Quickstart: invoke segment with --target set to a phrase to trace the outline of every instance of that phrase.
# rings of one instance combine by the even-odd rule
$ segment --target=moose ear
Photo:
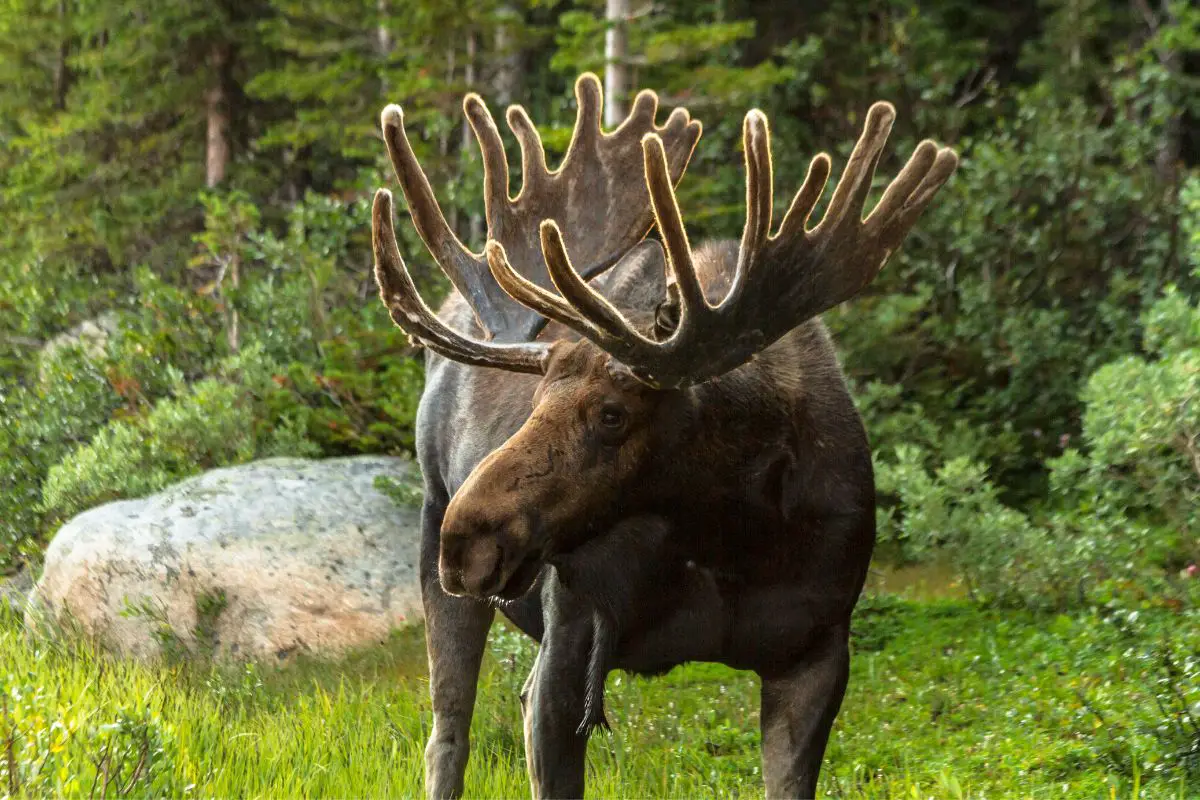
[[[681,310],[677,285],[672,283],[667,286],[668,297],[659,303],[655,310],[655,316],[653,336],[656,341],[663,341],[670,338],[678,327],[681,316]]]
[[[614,386],[621,392],[638,392],[650,389],[645,382],[638,379],[633,371],[627,366],[614,358],[609,357],[606,365],[608,374]]]

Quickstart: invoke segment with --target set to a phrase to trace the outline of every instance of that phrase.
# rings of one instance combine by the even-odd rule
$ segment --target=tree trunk
[[[375,47],[380,63],[380,96],[386,96],[389,88],[387,79],[382,70],[387,64],[393,44],[387,22],[388,10],[388,0],[376,0],[376,9],[378,17],[375,33]]]
[[[205,94],[207,121],[206,148],[206,185],[209,189],[216,188],[225,181],[231,157],[230,132],[232,115],[231,106],[232,93],[231,78],[232,46],[226,42],[214,43],[209,52],[210,87]],[[222,296],[225,313],[227,343],[232,352],[237,352],[240,346],[239,315],[229,298]],[[222,282],[228,281],[235,291],[240,283],[240,267],[239,258],[235,253],[226,264]]]
[[[55,108],[60,111],[65,110],[66,106],[66,97],[70,87],[71,75],[67,60],[69,52],[70,34],[68,27],[68,15],[67,0],[59,0],[58,7],[58,14],[60,27],[59,36],[59,45],[54,68],[54,98]]]
[[[468,90],[474,91],[478,88],[476,84],[477,76],[476,62],[477,58],[477,35],[473,32],[468,35],[466,43],[466,60],[464,66],[464,77]],[[471,246],[482,246],[483,230],[483,218],[479,211],[469,214],[467,225],[467,240]],[[461,133],[461,147],[464,152],[473,154],[476,147],[473,133],[464,115]],[[476,159],[472,156],[470,160],[473,165]]]
[[[521,95],[522,53],[514,34],[516,27],[511,20],[520,19],[520,12],[517,7],[505,4],[498,15],[501,19],[495,29],[495,52],[496,66],[493,83],[494,92],[497,104],[503,108],[518,101]]]
[[[376,30],[376,48],[377,52],[382,58],[386,58],[390,54],[392,47],[391,36],[385,21],[388,11],[388,5],[387,0],[377,0],[376,5],[376,10],[379,17]]]
[[[231,46],[227,43],[221,42],[213,45],[209,55],[212,83],[206,94],[207,123],[206,156],[206,187],[211,188],[218,186],[225,180],[230,160],[230,125],[231,121],[230,102],[230,70],[232,58]]]
[[[628,95],[630,90],[627,61],[628,55],[628,46],[626,25],[629,14],[629,0],[606,0],[606,18],[609,27],[606,33],[605,48],[605,96],[604,123],[609,129],[617,126],[628,115]]]

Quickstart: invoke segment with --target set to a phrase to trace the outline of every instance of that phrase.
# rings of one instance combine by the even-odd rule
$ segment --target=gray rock
[[[26,621],[33,627],[47,622],[75,627],[121,653],[152,658],[171,642],[188,648],[213,647],[218,655],[288,660],[303,652],[329,657],[386,639],[392,629],[421,619],[418,571],[419,509],[402,507],[373,487],[377,475],[403,480],[417,468],[405,459],[372,456],[324,460],[270,459],[204,473],[144,499],[114,502],[82,513],[62,527],[46,550],[43,574],[34,589]]]

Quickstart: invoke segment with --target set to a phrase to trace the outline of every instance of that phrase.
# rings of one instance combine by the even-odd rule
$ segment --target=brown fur
[[[574,729],[595,714],[587,705],[587,674],[600,633],[611,628],[614,642],[607,666],[652,673],[692,659],[722,661],[783,682],[798,699],[786,714],[807,713],[830,723],[840,701],[843,663],[849,615],[862,585],[874,538],[873,482],[866,440],[823,325],[815,319],[792,331],[750,363],[720,378],[687,389],[651,390],[595,346],[552,324],[542,336],[554,346],[544,379],[488,369],[471,369],[432,355],[418,441],[431,512],[424,561],[427,614],[450,603],[469,616],[489,613],[479,600],[442,594],[490,595],[517,624],[543,641],[545,660],[530,679],[526,708],[542,722],[528,726],[531,765],[541,792],[553,796],[579,787],[572,747],[551,758],[560,723]],[[595,283],[638,322],[649,327],[664,290],[662,261],[645,259],[619,265]],[[782,748],[774,794],[814,781],[828,727],[823,721],[808,739]],[[717,296],[727,284],[737,248],[723,243],[697,249],[697,268],[707,290]],[[456,683],[474,680],[477,668],[461,670],[462,642],[430,639],[432,670],[460,670]],[[818,645],[833,654],[813,669],[831,671],[827,679],[790,683],[785,679]],[[598,415],[613,402],[623,407],[628,419],[616,436],[605,432]],[[457,780],[430,758],[430,792],[451,794]],[[469,309],[454,295],[440,313],[450,325],[469,326]],[[439,739],[437,717],[431,753],[459,752]]]
[[[495,605],[542,645],[522,695],[528,765],[535,796],[582,796],[587,733],[603,720],[604,674],[614,667],[652,674],[690,660],[718,661],[761,674],[764,777],[768,796],[812,796],[827,739],[847,682],[849,621],[875,544],[874,485],[866,437],[818,314],[852,296],[876,275],[958,164],[954,152],[923,141],[866,219],[863,207],[895,113],[888,103],[875,103],[820,224],[807,224],[831,170],[828,155],[817,156],[776,233],[772,231],[772,169],[766,117],[753,109],[742,126],[747,176],[747,219],[741,243],[690,247],[673,190],[700,129],[678,108],[661,130],[654,125],[654,96],[641,93],[627,122],[610,136],[598,130],[599,84],[592,75],[578,81],[579,115],[569,154],[560,173],[546,173],[540,141],[523,112],[509,112],[526,166],[522,196],[508,198],[504,148],[486,107],[473,95],[464,104],[483,151],[489,240],[483,255],[468,252],[449,229],[405,136],[400,108],[383,112],[384,138],[421,237],[470,305],[454,294],[436,318],[420,299],[396,246],[389,193],[377,192],[373,215],[377,281],[394,321],[431,350],[418,422],[418,452],[426,481],[421,564],[434,718],[426,755],[427,791],[436,798],[461,794],[478,671]],[[640,243],[651,209],[663,243]],[[645,185],[630,179],[639,142]],[[556,321],[535,340],[541,317]]]

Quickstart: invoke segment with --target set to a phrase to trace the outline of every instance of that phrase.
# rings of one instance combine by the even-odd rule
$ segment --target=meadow
[[[1198,687],[1169,679],[1180,643],[1200,629],[1200,615],[1168,608],[1063,614],[987,609],[963,599],[912,600],[881,593],[865,597],[856,616],[851,687],[832,736],[822,780],[823,796],[839,798],[1193,798],[1200,787],[1188,774],[1187,735],[1171,726],[1196,724],[1186,707],[1200,700]],[[388,644],[335,664],[309,660],[282,670],[269,664],[221,665],[183,659],[148,665],[116,660],[82,639],[32,640],[14,615],[6,614],[0,634],[0,673],[5,681],[0,782],[8,796],[405,797],[422,794],[422,753],[430,719],[421,629],[398,632]],[[613,733],[593,735],[588,758],[591,797],[761,796],[756,678],[721,666],[692,663],[656,680],[610,675],[607,694]],[[536,646],[513,629],[498,624],[493,630],[475,716],[467,797],[528,797],[517,695]],[[1184,706],[1170,707],[1175,692]]]

